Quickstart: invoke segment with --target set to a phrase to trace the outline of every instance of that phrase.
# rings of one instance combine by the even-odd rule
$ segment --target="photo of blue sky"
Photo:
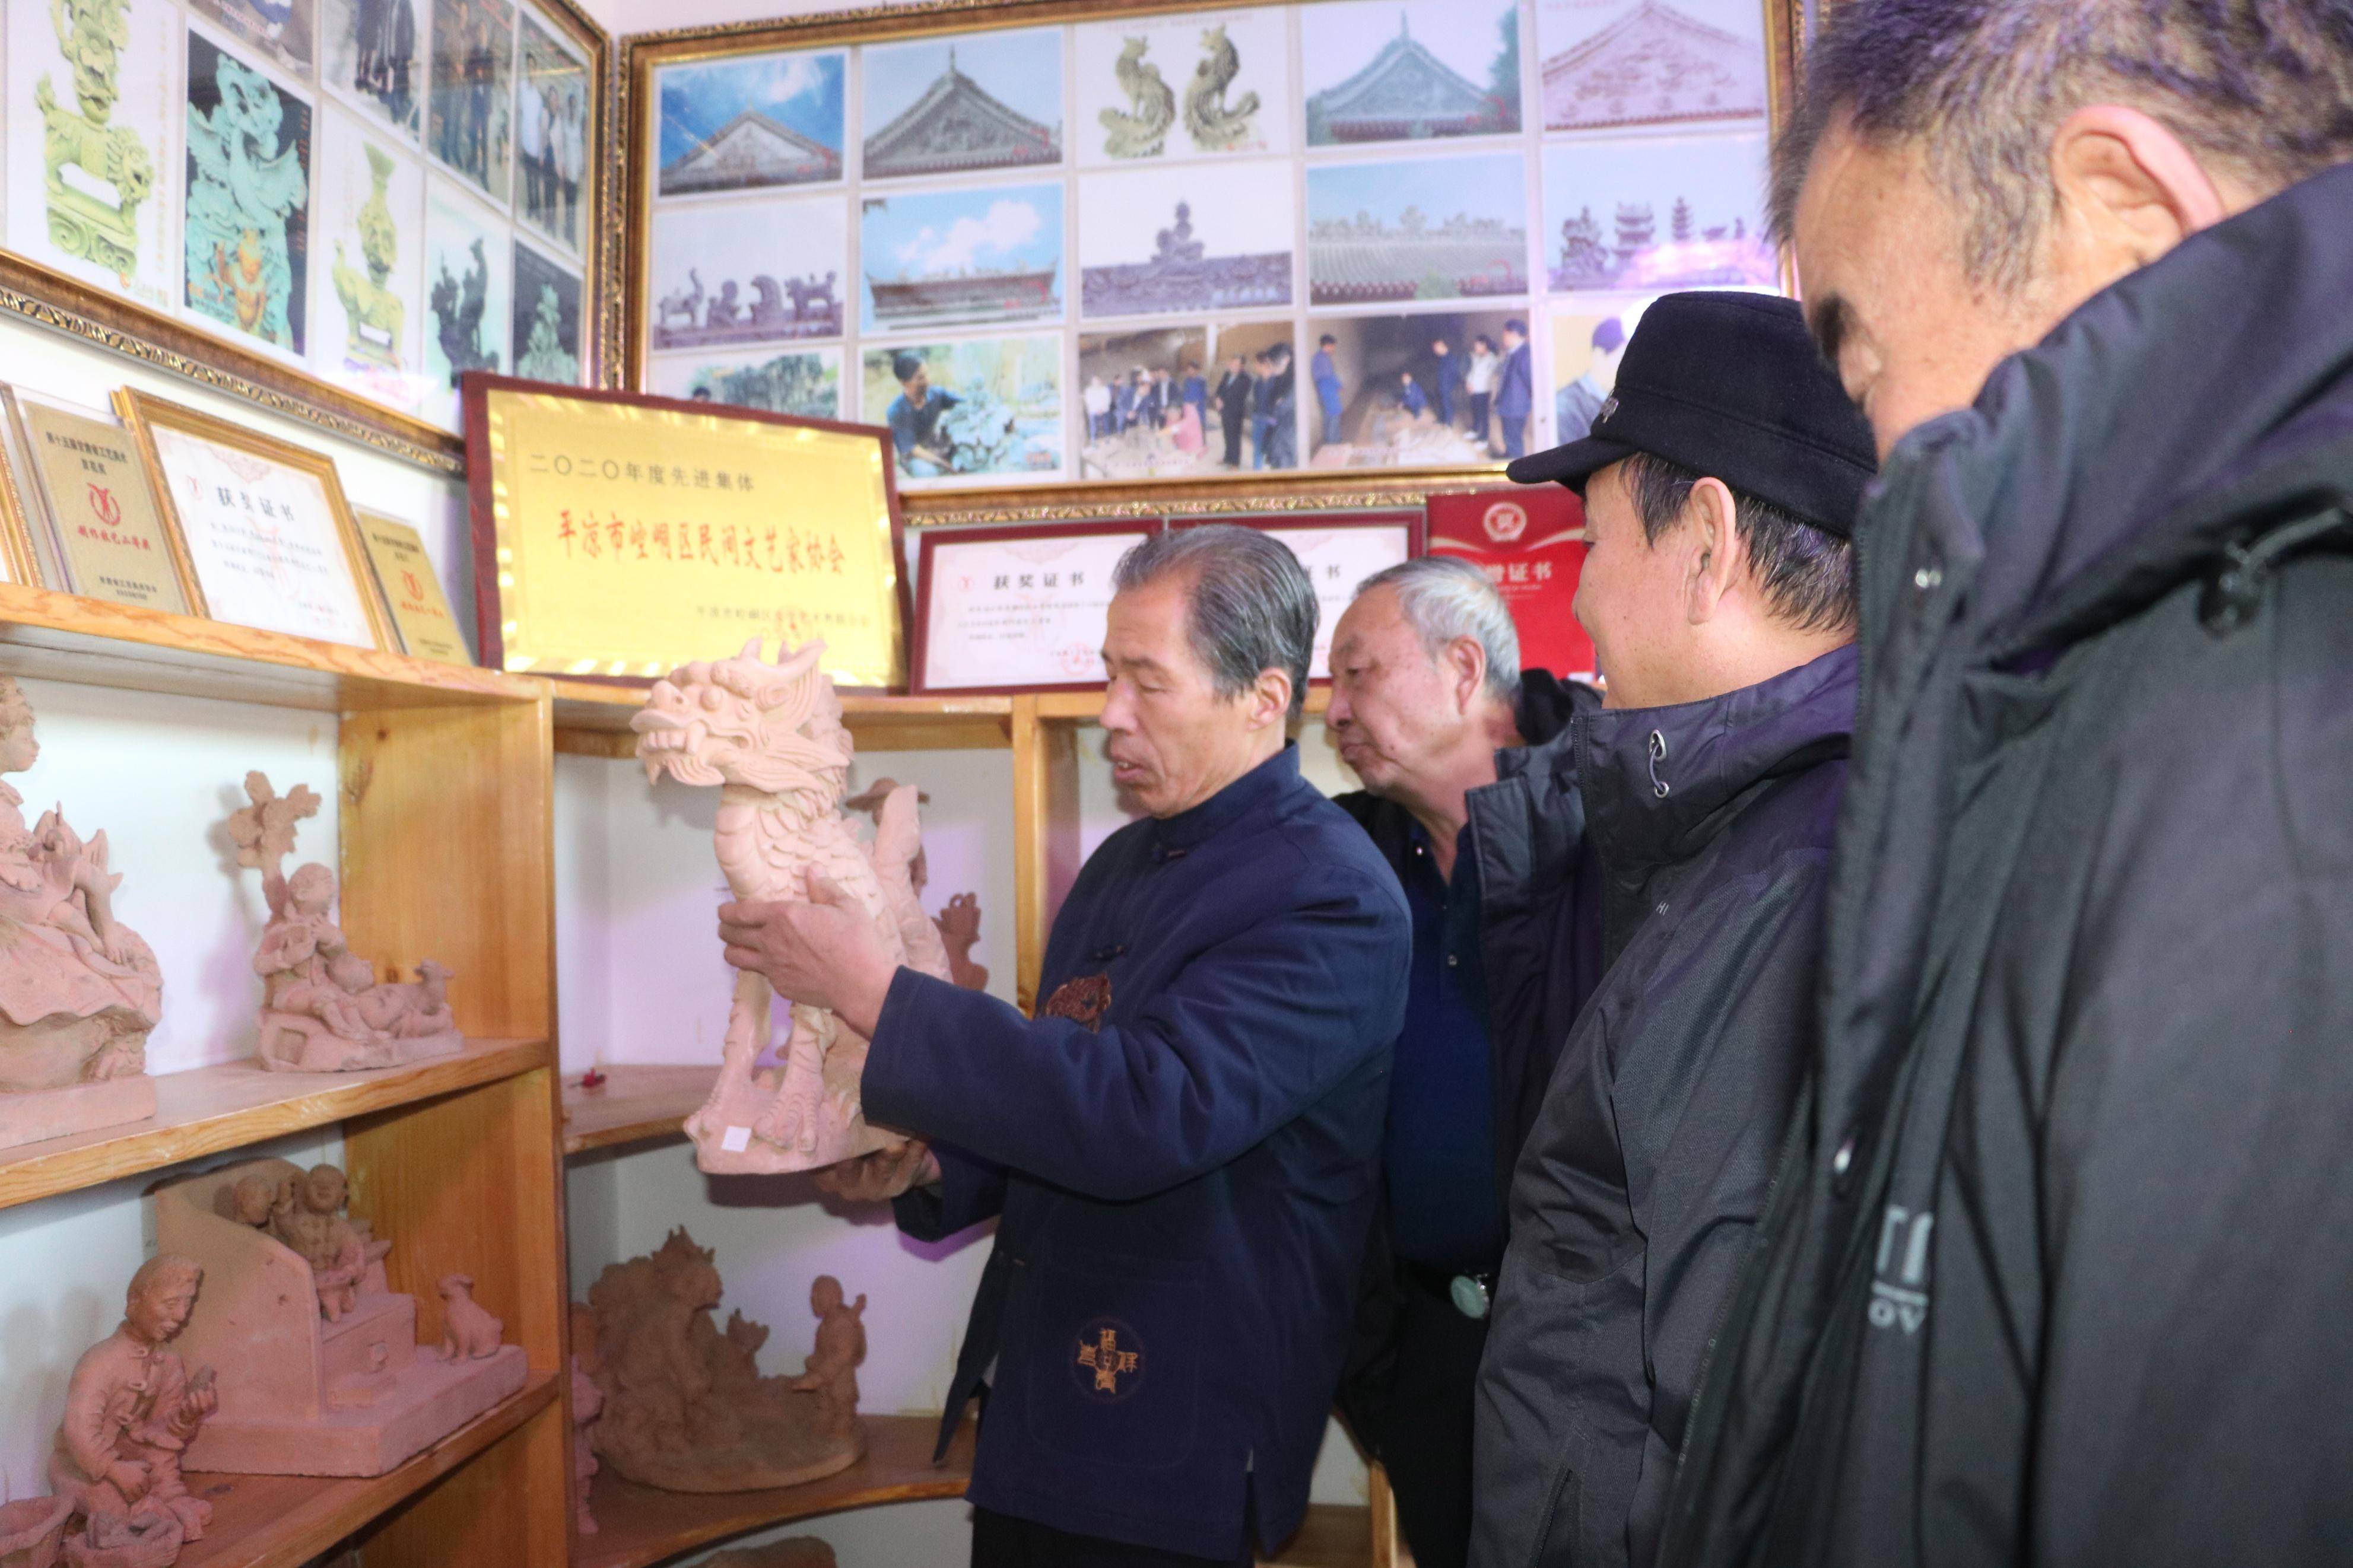
[[[1414,208],[1432,226],[1459,215],[1523,227],[1526,219],[1524,163],[1520,155],[1505,153],[1453,158],[1343,164],[1310,168],[1307,180],[1307,207],[1310,225],[1328,221],[1354,221],[1361,213],[1385,225],[1397,226],[1407,208]]]
[[[953,40],[928,40],[902,45],[867,47],[863,56],[864,79],[861,137],[872,137],[913,103],[948,69],[951,52],[957,70],[997,100],[1033,121],[1058,130],[1061,124],[1062,63],[1060,29],[1047,27],[965,35]]]
[[[659,163],[666,169],[746,110],[754,110],[838,153],[844,147],[846,54],[835,51],[785,53],[663,68],[657,75],[660,110]]]
[[[866,197],[860,228],[863,331],[905,325],[1034,318],[1060,313],[1063,192],[1059,183]],[[941,285],[925,297],[900,297],[878,309],[876,282]],[[1007,288],[988,288],[982,279],[1007,279]]]

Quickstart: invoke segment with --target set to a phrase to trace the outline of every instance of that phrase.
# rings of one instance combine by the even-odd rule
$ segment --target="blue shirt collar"
[[[1279,752],[1198,804],[1167,818],[1155,820],[1152,836],[1155,853],[1173,850],[1180,853],[1204,842],[1229,826],[1263,810],[1297,784],[1300,777],[1297,743],[1288,740]]]

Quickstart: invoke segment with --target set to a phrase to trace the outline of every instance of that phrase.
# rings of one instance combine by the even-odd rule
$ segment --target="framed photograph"
[[[955,324],[1025,321],[1062,315],[1063,186],[1055,184],[972,188],[864,198],[860,220],[862,330],[873,332],[926,330]]]
[[[190,611],[218,621],[354,647],[394,652],[399,644],[371,586],[364,549],[332,458],[127,387],[114,394],[117,409],[138,445],[180,563]]]
[[[927,529],[919,532],[913,689],[919,693],[975,695],[1099,689],[1103,679],[1101,655],[1115,567],[1122,555],[1163,526],[1157,520],[1125,520],[994,528]]]
[[[178,615],[190,613],[180,560],[162,515],[135,438],[116,416],[12,386],[0,386],[10,438],[10,526],[6,544],[11,580]]]
[[[1344,0],[1303,7],[1300,13],[1306,138],[1311,148],[1507,134],[1521,130],[1520,9],[1516,0]]]
[[[412,146],[419,138],[427,64],[420,55],[429,0],[322,0],[321,80],[325,87],[360,107],[376,126],[400,134]]]
[[[354,513],[375,584],[403,652],[411,657],[459,665],[472,665],[472,659],[422,540],[412,524],[364,509]]]
[[[186,153],[185,174],[183,301],[192,315],[297,359],[306,352],[313,118],[311,103],[193,27],[187,37]]]
[[[827,642],[826,666],[841,686],[890,690],[905,682],[905,584],[899,567],[900,516],[887,434],[875,428],[618,392],[560,388],[475,374],[465,384],[474,558],[499,567],[476,573],[478,641],[484,665],[512,671],[650,679],[687,662],[733,651],[752,637]]]
[[[1577,496],[1560,485],[1545,485],[1433,494],[1427,501],[1429,551],[1455,555],[1481,567],[1495,584],[1512,615],[1519,638],[1523,668],[1543,668],[1563,677],[1591,676],[1595,667],[1594,647],[1571,610],[1586,551],[1582,506]]]
[[[514,245],[511,361],[519,377],[575,386],[582,381],[581,336],[582,282],[579,277],[538,254],[520,240]]]
[[[1555,292],[1598,290],[1645,291],[1743,287],[1771,289],[1778,282],[1779,259],[1766,237],[1763,200],[1767,162],[1767,138],[1759,132],[1704,137],[1592,139],[1547,146],[1543,165],[1547,286]]]
[[[1501,481],[1506,460],[1548,443],[1557,394],[1588,377],[1593,316],[1677,286],[1780,287],[1779,257],[1757,243],[1762,140],[1787,97],[1805,14],[1799,0],[942,0],[923,16],[870,6],[632,36],[616,78],[631,113],[618,263],[625,359],[612,383],[653,394],[890,425],[910,516],[960,527],[1198,512],[1359,511]],[[1198,356],[1204,396],[1180,397],[1174,425],[1122,419],[1121,395],[1161,362],[1173,381]],[[1340,350],[1314,374],[1324,335]],[[1493,341],[1475,367],[1468,338]],[[532,246],[567,268],[566,250]]]
[[[862,51],[862,177],[876,180],[1058,163],[1062,161],[1063,32],[1042,26],[871,47]]]
[[[656,188],[665,198],[839,181],[844,168],[846,51],[795,52],[787,51],[676,65],[657,72]]]
[[[1551,317],[1555,445],[1584,438],[1614,389],[1616,374],[1627,344],[1652,297],[1643,295],[1620,302],[1597,299],[1584,312],[1554,311]]]
[[[313,75],[315,0],[188,0],[193,13],[227,31],[275,68],[307,82]]]
[[[462,377],[471,371],[499,372],[509,367],[513,248],[502,238],[496,218],[454,184],[437,178],[428,181],[425,237],[425,284],[427,290],[424,406],[436,424],[457,424]]]
[[[1018,474],[1051,479],[1064,472],[1061,339],[1057,333],[1012,337],[911,343],[868,349],[864,353],[861,407],[867,417],[889,427],[899,481],[913,487],[955,483],[994,475]]]
[[[1205,522],[1229,522],[1256,529],[1282,541],[1297,555],[1316,593],[1319,607],[1317,633],[1310,668],[1311,685],[1330,679],[1329,655],[1333,630],[1361,583],[1373,574],[1424,552],[1425,520],[1422,510],[1384,512],[1172,519],[1172,527],[1194,526]]]
[[[1544,129],[1559,132],[1637,124],[1715,120],[1761,119],[1767,113],[1769,58],[1765,29],[1771,8],[1748,0],[1535,0]]]
[[[518,16],[520,70],[516,115],[515,216],[527,227],[576,257],[585,254],[594,187],[589,176],[592,96],[586,57],[525,8]]]
[[[514,132],[516,6],[512,0],[433,0],[431,82],[427,119],[427,146],[443,166],[466,180],[494,203],[503,205],[510,198]]]
[[[311,329],[313,362],[322,376],[380,403],[413,414],[423,408],[426,390],[421,334],[425,317],[425,175],[423,163],[377,123],[330,106],[321,116],[318,189],[311,217],[322,264]]]

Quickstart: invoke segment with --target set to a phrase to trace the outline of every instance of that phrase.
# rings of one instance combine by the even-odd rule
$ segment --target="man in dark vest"
[[[866,916],[821,879],[806,903],[731,904],[721,912],[731,960],[871,1036],[862,1091],[869,1118],[931,1141],[849,1167],[834,1184],[851,1196],[900,1194],[897,1217],[910,1234],[934,1239],[994,1216],[1000,1222],[946,1402],[942,1447],[973,1397],[987,1390],[970,1497],[977,1568],[1247,1564],[1298,1527],[1349,1332],[1359,1261],[1375,1199],[1390,1053],[1403,1014],[1410,924],[1397,879],[1356,825],[1302,777],[1288,728],[1300,716],[1318,611],[1313,587],[1290,549],[1265,533],[1225,524],[1157,533],[1120,563],[1103,654],[1109,680],[1103,716],[1115,784],[1147,815],[1114,834],[1085,864],[1053,925],[1034,1020],[998,1000],[891,965]]]

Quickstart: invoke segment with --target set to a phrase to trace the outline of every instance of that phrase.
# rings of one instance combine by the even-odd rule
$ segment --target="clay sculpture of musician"
[[[110,871],[106,835],[100,831],[85,843],[68,825],[60,807],[47,811],[27,830],[20,812],[22,795],[0,781],[0,1148],[145,1118],[154,1114],[154,1086],[145,1075],[144,1041],[160,1018],[161,971],[146,942],[115,918],[111,898],[121,877]],[[13,678],[0,677],[0,774],[30,769],[38,756],[32,710]]]
[[[88,1521],[84,1546],[136,1552],[121,1560],[168,1563],[176,1558],[181,1542],[201,1539],[212,1505],[190,1493],[182,1477],[182,1458],[206,1419],[218,1408],[210,1367],[192,1373],[170,1345],[188,1322],[204,1276],[197,1263],[167,1254],[150,1260],[134,1274],[126,1293],[125,1319],[114,1332],[81,1355],[69,1380],[64,1415],[48,1464],[49,1480],[58,1496],[76,1496]]]
[[[284,1187],[267,1221],[269,1234],[309,1263],[322,1315],[331,1324],[356,1307],[367,1269],[366,1243],[343,1212],[348,1200],[348,1179],[340,1168],[323,1162]],[[244,1189],[233,1189],[241,1206],[248,1199]]]
[[[244,781],[250,805],[233,813],[227,826],[239,866],[261,870],[269,918],[253,963],[265,983],[257,1054],[263,1066],[282,1070],[334,1071],[385,1068],[457,1052],[463,1046],[446,992],[450,971],[428,959],[420,965],[417,983],[377,982],[373,964],[353,951],[332,915],[335,889],[333,875],[323,864],[304,864],[290,877],[282,875],[282,862],[293,848],[297,824],[319,810],[318,795],[301,784],[281,798],[262,773],[254,771]]]
[[[877,805],[871,843],[861,843],[842,800],[853,749],[830,679],[819,668],[822,642],[781,650],[776,664],[765,663],[756,637],[735,658],[690,664],[655,684],[632,725],[649,781],[666,772],[682,784],[723,788],[715,835],[717,855],[735,900],[807,900],[812,874],[831,881],[871,918],[896,961],[924,973],[949,979],[948,954],[917,896],[913,871],[921,853],[916,788],[900,784]],[[904,1143],[904,1140],[864,1121],[858,1087],[868,1042],[829,1012],[795,1003],[782,1070],[754,1068],[769,1041],[770,989],[764,978],[746,969],[737,973],[719,1079],[709,1101],[685,1122],[702,1170],[716,1173],[808,1170]]]

